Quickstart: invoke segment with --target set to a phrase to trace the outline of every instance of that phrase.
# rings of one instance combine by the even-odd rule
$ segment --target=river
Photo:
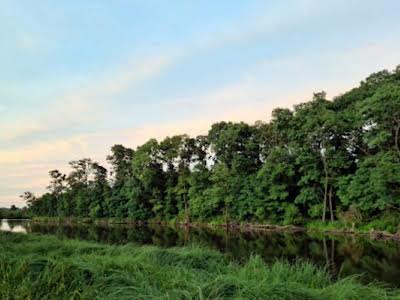
[[[280,258],[292,261],[299,259],[309,260],[320,265],[326,265],[334,277],[338,278],[353,275],[360,275],[363,282],[380,281],[394,287],[400,287],[400,244],[393,241],[375,241],[366,237],[356,236],[345,236],[303,233],[260,232],[243,232],[235,230],[200,228],[188,228],[159,226],[105,225],[81,224],[53,224],[33,223],[28,220],[1,220],[0,230],[24,233],[50,234],[63,238],[79,239],[111,244],[120,244],[133,243],[141,245],[156,245],[162,247],[170,247],[187,245],[194,243],[213,248],[225,253],[233,260],[244,263],[251,254],[258,254],[268,263]]]

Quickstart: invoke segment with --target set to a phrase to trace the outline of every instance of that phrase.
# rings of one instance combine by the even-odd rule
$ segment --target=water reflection
[[[19,233],[27,233],[27,228],[29,225],[29,220],[23,220],[17,219],[19,220],[9,219],[1,219],[0,222],[0,231],[7,231]]]
[[[229,231],[222,229],[218,230],[203,228],[175,228],[159,226],[104,225],[70,224],[41,224],[18,220],[2,220],[0,230],[57,235],[63,238],[73,238],[94,241],[111,244],[123,244],[131,242],[138,244],[151,244],[163,247],[181,246],[193,243],[199,244],[219,250],[225,253],[235,260],[243,262],[252,254],[259,254],[267,262],[272,262],[278,258],[282,258],[292,261],[299,258],[308,259],[318,264],[327,265],[334,276],[338,278],[360,273],[363,281],[368,282],[375,280],[386,282],[393,286],[400,286],[400,244],[390,241],[373,241],[367,238],[350,236],[339,236],[313,235],[301,233],[251,232]]]

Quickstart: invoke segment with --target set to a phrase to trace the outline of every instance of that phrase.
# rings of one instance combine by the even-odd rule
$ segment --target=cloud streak
[[[213,23],[204,16],[200,27],[194,28],[189,17],[181,20],[175,15],[173,21],[184,25],[181,32],[176,26],[173,31],[168,31],[170,24],[157,24],[158,20],[151,20],[162,30],[155,36],[143,26],[143,21],[120,24],[118,28],[112,28],[132,33],[132,41],[125,43],[116,39],[103,47],[107,52],[117,48],[116,53],[129,53],[126,59],[114,57],[107,61],[90,57],[85,59],[96,63],[96,71],[82,57],[76,57],[75,69],[61,75],[57,72],[72,60],[64,63],[65,53],[56,53],[58,65],[44,65],[55,78],[30,75],[29,80],[4,81],[0,88],[0,205],[22,204],[17,196],[27,189],[42,194],[48,179],[48,171],[57,168],[68,173],[68,161],[89,156],[103,164],[112,144],[121,143],[130,147],[135,147],[153,137],[161,139],[169,135],[187,133],[191,135],[206,134],[211,124],[220,121],[245,121],[268,120],[272,110],[277,107],[288,107],[311,98],[314,91],[324,90],[332,97],[351,88],[372,72],[385,68],[392,69],[400,62],[400,43],[392,36],[398,36],[398,21],[385,18],[374,24],[374,14],[391,13],[383,6],[371,12],[368,8],[380,6],[367,0],[363,8],[347,1],[330,1],[322,5],[316,1],[303,0],[257,6],[257,10],[238,14],[239,18],[225,19],[221,16],[221,23]],[[25,29],[19,36],[18,48],[28,53],[50,43],[41,34],[39,41]],[[134,50],[153,39],[152,50],[145,53]],[[70,46],[80,55],[83,45],[76,42]],[[61,40],[72,38],[69,32],[60,32]],[[95,57],[98,49],[97,44],[88,52]],[[98,37],[107,28],[99,28]],[[371,30],[366,35],[365,28],[367,24]],[[20,69],[22,78],[26,69]],[[233,9],[240,7],[228,4]]]
[[[127,61],[125,65],[119,67],[112,70],[108,70],[94,77],[88,82],[83,82],[80,86],[76,86],[60,94],[56,94],[52,96],[54,100],[47,102],[51,103],[42,116],[36,117],[25,116],[22,120],[11,122],[0,120],[0,125],[3,129],[0,133],[0,142],[9,141],[19,137],[30,135],[41,131],[54,130],[61,127],[67,127],[71,124],[87,124],[95,121],[103,117],[107,112],[112,103],[111,99],[121,93],[133,89],[142,83],[158,75],[177,59],[176,54],[169,55],[159,55],[142,58],[132,58]]]

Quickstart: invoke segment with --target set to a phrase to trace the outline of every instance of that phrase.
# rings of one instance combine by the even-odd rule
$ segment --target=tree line
[[[28,218],[28,212],[26,207],[22,208],[22,209],[15,206],[16,205],[11,205],[11,207],[9,208],[3,208],[5,207],[0,208],[0,219],[21,219]]]
[[[38,197],[27,191],[22,197],[27,201],[29,212],[36,216],[45,216],[105,218],[124,218],[138,221],[155,220],[162,221],[175,220],[183,222],[197,221],[210,222],[269,222],[285,224],[295,224],[314,219],[334,220],[355,211],[372,219],[386,211],[400,210],[400,66],[392,71],[385,70],[372,74],[357,87],[329,101],[324,92],[315,93],[311,101],[297,105],[293,109],[281,108],[275,109],[269,122],[258,121],[251,125],[241,122],[220,122],[212,125],[207,135],[193,137],[182,135],[168,137],[161,141],[152,139],[134,149],[118,145],[113,146],[107,160],[111,167],[110,173],[104,166],[87,158],[70,162],[71,172],[67,175],[57,170],[50,171],[50,182],[48,192]]]

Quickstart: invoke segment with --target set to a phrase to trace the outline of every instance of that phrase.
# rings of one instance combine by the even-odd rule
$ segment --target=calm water
[[[278,258],[293,260],[300,258],[310,260],[317,264],[328,265],[330,270],[335,277],[343,277],[355,274],[361,274],[363,281],[368,282],[378,280],[400,288],[400,244],[392,241],[373,241],[367,238],[346,236],[312,235],[300,233],[245,232],[192,228],[188,229],[157,226],[105,225],[54,225],[31,223],[27,220],[1,220],[0,230],[29,233],[52,234],[60,237],[87,240],[110,244],[123,244],[131,242],[139,244],[150,244],[165,247],[181,246],[195,243],[216,249],[227,254],[233,259],[240,262],[245,260],[253,253],[261,255],[266,262],[272,262]]]

